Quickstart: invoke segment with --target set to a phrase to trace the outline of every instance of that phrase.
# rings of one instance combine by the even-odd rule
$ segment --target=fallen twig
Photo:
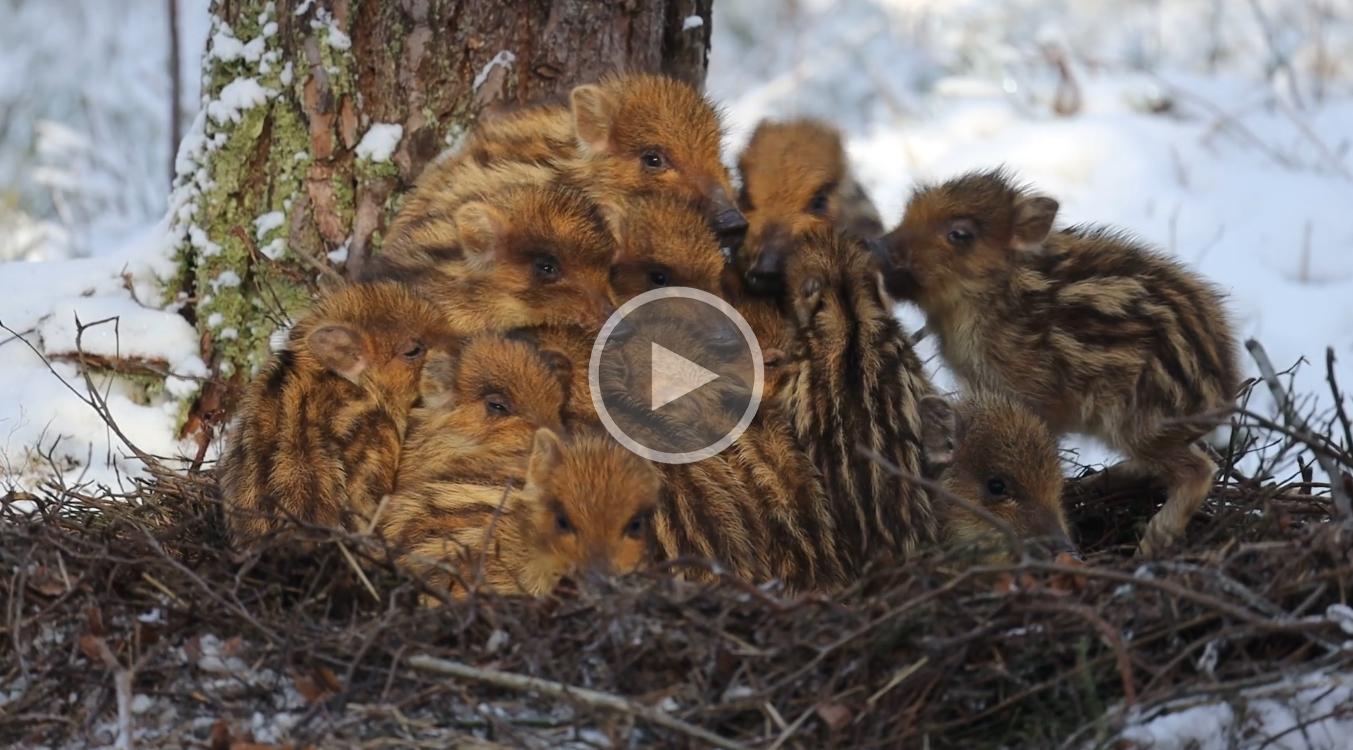
[[[415,668],[487,683],[521,692],[537,692],[563,699],[577,701],[591,707],[617,711],[678,732],[726,750],[749,750],[746,746],[673,717],[662,710],[638,704],[618,696],[533,677],[473,667],[459,662],[440,659],[422,653],[407,657],[406,663]]]

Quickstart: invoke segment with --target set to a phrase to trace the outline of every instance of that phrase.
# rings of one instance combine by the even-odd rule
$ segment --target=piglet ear
[[[1060,205],[1055,199],[1044,196],[1033,196],[1017,200],[1014,206],[1014,227],[1011,245],[1014,249],[1024,251],[1040,249],[1050,233]]]
[[[461,245],[464,251],[466,259],[476,266],[491,265],[505,246],[506,220],[498,210],[488,204],[480,202],[472,202],[462,206],[455,212],[455,223]]]
[[[922,398],[918,405],[922,426],[922,443],[926,461],[933,468],[940,469],[948,467],[953,463],[955,449],[961,439],[962,424],[958,413],[947,399],[940,396],[930,395]]]
[[[599,213],[618,246],[618,256],[623,257],[626,253],[630,237],[629,237],[623,209],[614,203],[607,201],[599,201],[596,205]]]
[[[547,483],[552,473],[561,461],[563,456],[563,444],[559,435],[549,428],[541,427],[535,432],[532,451],[529,460],[526,479],[528,487],[541,487]]]
[[[586,153],[606,153],[614,150],[615,145],[612,139],[617,107],[611,96],[598,85],[589,84],[575,87],[570,94],[570,103],[576,132],[580,148]]]
[[[563,391],[568,394],[572,386],[573,364],[569,357],[560,351],[549,349],[540,349],[539,353],[544,363],[560,384]]]
[[[338,325],[329,325],[313,331],[308,337],[307,342],[310,349],[326,368],[354,383],[359,383],[361,375],[370,364],[370,357],[358,333],[350,328]]]
[[[455,384],[458,357],[456,353],[441,349],[434,349],[427,356],[420,375],[419,390],[424,407],[435,409],[455,403],[457,399]]]

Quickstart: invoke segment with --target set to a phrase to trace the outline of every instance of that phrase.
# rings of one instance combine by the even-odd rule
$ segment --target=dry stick
[[[832,605],[833,601],[829,596],[815,592],[807,592],[792,600],[782,600],[768,593],[763,589],[732,573],[718,562],[694,555],[682,555],[660,563],[656,569],[663,571],[681,567],[702,567],[721,580],[750,595],[773,611],[781,614],[795,611],[809,604]]]
[[[1238,409],[1235,413],[1253,422],[1257,426],[1294,440],[1311,443],[1314,452],[1324,451],[1328,453],[1336,460],[1353,464],[1353,455],[1348,454],[1320,436],[1311,434],[1303,434],[1299,429],[1278,423],[1256,412],[1245,409]],[[1263,477],[1263,472],[1255,474],[1256,478]],[[1320,450],[1314,450],[1318,445]]]
[[[1348,705],[1342,705],[1324,714],[1304,720],[1285,730],[1269,736],[1258,746],[1258,750],[1264,750],[1280,739],[1288,735],[1299,731],[1306,735],[1304,744],[1308,746],[1315,745],[1310,740],[1307,730],[1319,723],[1333,719],[1345,719],[1353,710]],[[1329,695],[1335,688],[1331,687],[1316,700],[1310,702],[1314,704],[1321,698]]]
[[[1165,579],[1139,578],[1132,574],[1089,566],[1074,566],[1036,561],[1029,561],[1021,564],[1018,568],[1102,579],[1157,589],[1183,599],[1187,599],[1243,622],[1267,628],[1275,632],[1290,632],[1301,633],[1331,624],[1325,621],[1276,621],[1265,618],[1216,597],[1188,589]],[[972,573],[1005,572],[1009,566],[972,568]]]
[[[477,668],[458,662],[436,658],[425,654],[417,654],[406,659],[406,663],[417,669],[473,680],[521,692],[536,692],[558,698],[577,701],[591,707],[617,711],[678,732],[726,750],[750,750],[747,746],[678,719],[659,709],[648,707],[614,695],[572,686],[557,682],[512,673]]]
[[[1084,604],[1063,604],[1037,605],[1033,609],[1053,612],[1062,611],[1073,613],[1094,626],[1108,641],[1115,654],[1124,692],[1124,711],[1131,709],[1137,702],[1137,695],[1132,675],[1130,656],[1119,630],[1101,617],[1091,608]]]
[[[1333,347],[1327,347],[1326,364],[1327,378],[1335,404],[1336,415],[1343,429],[1345,441],[1344,448],[1346,452],[1353,451],[1353,428],[1350,424],[1350,420],[1344,406],[1344,399],[1336,378],[1334,369],[1335,361],[1335,353]]]
[[[381,601],[380,597],[373,585],[344,543],[340,540],[336,545],[347,563],[356,574],[368,593],[372,596],[374,601],[379,602]]]
[[[118,734],[115,744],[116,750],[131,750],[131,742],[133,669],[125,667],[119,662],[102,637],[94,637],[90,641],[106,669],[113,673],[118,713]]]
[[[857,444],[857,451],[864,456],[894,475],[916,484],[928,491],[947,500],[992,525],[1003,535],[1017,557],[1022,560],[1027,557],[1026,547],[1009,524],[986,510],[972,504],[948,491],[940,484],[903,470],[881,455],[862,444]]]
[[[192,582],[209,597],[225,608],[234,610],[236,614],[251,625],[272,645],[283,643],[283,639],[256,619],[242,603],[228,601],[190,568],[166,552],[161,544],[143,524],[138,522],[134,524],[152,548],[160,557]]]
[[[1316,439],[1313,432],[1293,406],[1290,397],[1281,384],[1272,363],[1262,345],[1255,339],[1248,339],[1245,346],[1255,361],[1281,412],[1288,424],[1312,450],[1323,471],[1329,476],[1331,493],[1342,530],[1353,531],[1353,503],[1341,482],[1342,472],[1329,454]]]
[[[167,0],[169,35],[169,58],[168,62],[170,82],[170,98],[169,115],[170,119],[169,182],[171,190],[177,173],[176,166],[178,148],[182,135],[182,127],[180,113],[180,107],[182,95],[180,56],[181,52],[179,14],[178,0]]]
[[[1283,110],[1303,134],[1339,174],[1347,180],[1353,181],[1353,173],[1343,163],[1339,156],[1316,134],[1307,120],[1292,109],[1290,105],[1278,99],[1279,108]]]
[[[778,750],[787,740],[791,738],[806,721],[809,718],[817,711],[821,704],[815,702],[802,712],[792,723],[785,727],[777,739],[765,750]]]
[[[83,396],[55,370],[47,356],[26,339],[20,338],[33,353],[38,356],[51,373],[80,400],[91,407],[122,442],[135,456],[149,467],[158,466],[158,460],[138,448],[121,430],[114,419],[104,400],[93,383],[82,347],[83,332],[88,328],[106,322],[120,320],[117,316],[105,319],[86,325],[81,323],[77,314],[75,320],[77,328],[76,347],[80,365],[80,373],[84,379],[89,396]],[[14,334],[13,330],[0,323],[0,328]]]

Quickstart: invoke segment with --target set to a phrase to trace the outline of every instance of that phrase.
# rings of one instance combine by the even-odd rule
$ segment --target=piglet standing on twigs
[[[1231,407],[1239,389],[1238,347],[1218,290],[1177,262],[1112,229],[1079,226],[1052,232],[1059,202],[1016,185],[1005,171],[970,174],[915,191],[900,226],[871,245],[889,292],[920,305],[948,363],[969,386],[1012,394],[1044,417],[1055,432],[1090,435],[1127,455],[1127,469],[1166,481],[1170,499],[1149,522],[1139,551],[1150,556],[1178,540],[1210,489],[1217,466],[1194,443],[1211,429],[1199,416]]]

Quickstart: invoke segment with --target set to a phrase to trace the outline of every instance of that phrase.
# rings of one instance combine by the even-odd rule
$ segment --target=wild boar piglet
[[[1022,404],[1004,395],[974,392],[954,402],[939,395],[926,396],[920,401],[927,471],[948,492],[1006,522],[1020,540],[1037,544],[1052,556],[1075,553],[1062,504],[1063,477],[1057,442],[1045,423]],[[935,502],[945,538],[954,544],[977,543],[990,550],[987,560],[1009,560],[1009,548],[991,523],[957,504],[939,497]]]
[[[597,206],[580,191],[564,183],[519,186],[485,195],[459,206],[450,216],[435,211],[414,219],[405,231],[403,242],[371,261],[364,278],[396,280],[416,288],[435,303],[456,331],[466,336],[536,325],[582,325],[598,331],[617,307],[609,272],[617,250],[613,235]]]
[[[549,594],[565,575],[585,583],[636,570],[649,556],[650,522],[658,501],[660,486],[655,468],[605,435],[588,432],[567,438],[545,427],[535,432],[522,487],[509,489],[441,481],[423,498],[424,510],[399,524],[391,538],[401,551],[399,561],[437,588],[449,588],[453,596],[462,598],[476,581],[499,593]]]
[[[1240,382],[1235,336],[1219,290],[1182,264],[1115,229],[1081,226],[1052,231],[1059,202],[1015,184],[1007,172],[974,173],[915,191],[900,226],[871,245],[889,293],[918,303],[938,341],[943,358],[970,388],[1007,393],[1026,404],[1047,421],[1055,433],[1088,434],[1126,455],[1130,470],[1165,480],[1170,488],[1168,501],[1149,522],[1140,549],[1150,555],[1177,541],[1210,490],[1216,466],[1195,443],[1213,427],[1205,416],[1233,405]]]
[[[236,546],[255,547],[268,533],[282,531],[289,517],[310,524],[357,530],[376,508],[380,498],[392,488],[410,412],[418,399],[421,371],[428,356],[454,356],[460,344],[434,306],[398,284],[382,283],[344,286],[314,304],[291,328],[283,349],[273,354],[261,373],[248,385],[229,431],[220,469],[227,524]]]
[[[738,202],[749,222],[745,239],[735,257],[753,291],[765,294],[774,293],[782,278],[787,257],[794,251],[797,236],[810,229],[828,227],[857,238],[876,237],[884,232],[875,205],[851,171],[839,131],[825,123],[807,118],[778,122],[763,119],[737,161],[742,183]]]

